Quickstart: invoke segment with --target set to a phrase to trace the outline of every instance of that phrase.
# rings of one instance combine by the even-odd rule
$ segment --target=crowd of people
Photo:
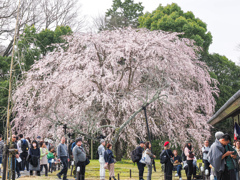
[[[87,156],[86,150],[84,148],[82,138],[78,138],[70,143],[67,148],[65,137],[62,137],[60,142],[55,151],[55,147],[49,141],[43,140],[42,141],[40,136],[35,139],[25,138],[21,133],[19,136],[13,135],[12,136],[10,149],[16,149],[15,155],[16,171],[18,177],[21,177],[21,171],[27,170],[30,176],[32,176],[35,170],[37,176],[40,176],[44,168],[45,176],[48,176],[49,169],[58,163],[61,163],[63,167],[57,175],[59,179],[67,180],[67,173],[70,166],[70,161],[74,161],[74,175],[77,180],[85,180],[85,168],[90,162]],[[203,171],[206,176],[210,177],[210,174],[216,180],[239,180],[240,146],[240,140],[234,141],[234,145],[231,145],[231,137],[227,134],[218,131],[215,135],[216,141],[209,147],[209,141],[206,140],[201,150],[204,167]],[[170,142],[166,141],[163,146],[164,150],[160,153],[160,161],[163,168],[165,180],[172,180],[173,174],[181,180],[182,178],[182,170],[185,170],[185,173],[188,180],[194,179],[197,175],[197,159],[195,155],[195,151],[193,147],[192,142],[188,140],[182,150],[182,154],[178,155],[178,150],[171,150]],[[143,180],[144,170],[146,166],[148,170],[147,180],[151,180],[153,163],[156,156],[152,153],[150,141],[146,142],[141,141],[134,151],[132,153],[132,160],[137,163],[137,165],[139,172],[139,180]],[[105,140],[101,138],[97,153],[99,157],[100,169],[100,180],[105,180],[105,171],[109,169],[109,180],[116,180],[114,173],[114,165],[116,161],[113,155],[112,146],[110,143],[106,144]],[[0,165],[2,162],[4,142],[2,140],[2,135],[0,135]],[[176,174],[172,172],[176,170]]]

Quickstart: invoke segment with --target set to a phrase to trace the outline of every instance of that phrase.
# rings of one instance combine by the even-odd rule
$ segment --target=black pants
[[[143,178],[144,170],[145,164],[143,164],[139,162],[137,162],[137,164],[139,172],[139,180],[142,180]]]
[[[33,171],[31,169],[30,171],[30,175],[33,175]],[[37,171],[37,176],[40,176],[40,171]]]
[[[187,180],[191,180],[192,179],[193,171],[193,160],[187,160],[188,167]]]
[[[209,172],[209,176],[211,174],[211,170],[210,166],[209,168],[210,164],[207,160],[203,160],[205,171],[207,168]]]
[[[25,165],[28,172],[29,170],[29,164],[26,160],[28,155],[28,152],[24,152],[20,153],[20,158],[22,159],[21,164],[21,169],[19,169],[23,171],[25,167]]]
[[[216,172],[217,180],[233,180],[231,179],[230,179],[230,175],[227,169],[227,167],[225,167],[225,171],[221,172],[214,171]]]
[[[47,164],[42,165],[40,167],[40,171],[44,170],[43,169],[44,166],[45,170],[45,176],[48,176],[48,169]]]
[[[165,169],[164,174],[165,180],[172,180],[172,177],[173,165],[169,159],[165,165]]]
[[[16,165],[16,171],[18,176],[20,176],[20,171],[21,163],[18,163],[18,161],[15,161]]]
[[[76,180],[84,180],[85,178],[85,166],[86,168],[85,162],[78,162],[76,168],[77,170],[77,167],[80,167],[79,179]]]
[[[63,175],[63,180],[65,180],[67,178],[68,166],[68,157],[60,157],[61,162],[62,162],[64,167],[63,168],[58,174],[61,175]]]
[[[228,170],[228,179],[231,180],[236,180],[236,174],[234,169],[232,170]]]

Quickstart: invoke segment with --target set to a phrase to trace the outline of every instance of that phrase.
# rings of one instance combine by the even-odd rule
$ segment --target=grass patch
[[[119,173],[121,180],[138,180],[138,171],[137,164],[134,165],[131,160],[123,160],[121,161],[116,163],[115,166],[115,177],[117,178]],[[100,179],[99,177],[99,173],[100,165],[98,160],[91,160],[90,164],[86,167],[85,180],[93,180]],[[22,177],[18,179],[22,180],[30,180],[34,179],[39,180],[56,180],[57,176],[56,175],[59,171],[51,173],[50,172],[48,178],[43,175],[40,177],[34,176],[36,177]],[[152,175],[152,179],[155,180],[162,180],[164,179],[164,175],[161,169],[161,165],[159,161],[160,160],[156,160],[156,172],[153,171]],[[74,179],[73,176],[70,176],[71,170],[70,168],[68,171],[68,178],[69,180]],[[144,176],[145,179],[147,179],[147,175],[148,169],[149,168],[145,167]],[[177,180],[180,178],[174,176],[176,172],[173,172],[173,180]],[[106,170],[106,179],[108,180],[109,174],[108,170]],[[186,179],[185,173],[183,170],[182,173],[183,179]],[[132,178],[130,178],[130,169],[132,173]],[[199,163],[202,161],[198,161]]]

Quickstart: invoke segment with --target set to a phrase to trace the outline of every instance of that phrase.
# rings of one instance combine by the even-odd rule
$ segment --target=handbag
[[[86,157],[85,165],[91,164],[90,163],[90,161],[88,157]]]
[[[140,161],[139,162],[143,164],[150,165],[151,165],[151,158],[150,157],[146,152],[145,150],[144,153],[143,152],[142,157]]]
[[[108,164],[105,163],[104,165],[104,169],[108,169]]]

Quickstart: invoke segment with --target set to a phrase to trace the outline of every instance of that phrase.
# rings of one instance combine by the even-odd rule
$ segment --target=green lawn
[[[117,162],[115,165],[115,177],[117,178],[119,173],[121,180],[138,180],[138,173],[137,164],[134,165],[131,160],[124,160],[120,162]],[[100,166],[98,160],[91,160],[91,162],[86,168],[86,180],[94,180],[99,179],[99,168]],[[46,177],[44,175],[40,177],[22,177],[19,179],[24,180],[30,180],[34,179],[39,180],[56,180],[56,175],[58,171],[57,172],[49,173],[49,175],[50,176]],[[153,171],[152,178],[154,180],[163,180],[163,173],[161,170],[161,165],[159,161],[160,160],[156,160],[156,172]],[[70,168],[68,171],[68,179],[74,179],[74,178],[70,176],[71,170]],[[145,171],[144,174],[145,180],[148,178],[146,178],[147,174],[147,167],[145,167]],[[108,170],[106,170],[106,179],[108,179],[109,175]],[[174,177],[175,172],[173,172],[173,180],[178,180],[178,177]],[[186,179],[184,170],[182,173],[183,179]],[[130,169],[132,172],[132,178],[130,178]]]

